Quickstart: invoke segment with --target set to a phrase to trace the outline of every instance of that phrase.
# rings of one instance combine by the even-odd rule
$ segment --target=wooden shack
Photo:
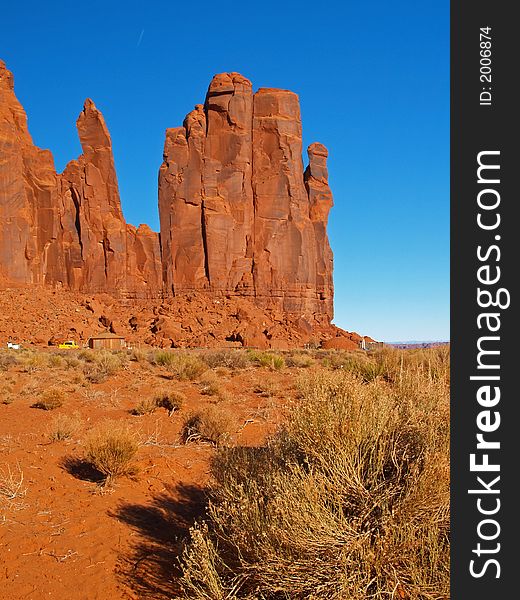
[[[88,342],[88,346],[93,349],[121,350],[126,347],[125,338],[121,336],[108,332],[102,332],[104,333],[96,334],[89,338]]]

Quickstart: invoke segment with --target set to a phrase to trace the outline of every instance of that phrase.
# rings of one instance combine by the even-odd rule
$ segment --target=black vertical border
[[[517,92],[520,68],[520,25],[513,15],[517,4],[505,1],[453,0],[451,4],[451,338],[452,381],[451,386],[452,429],[451,482],[452,545],[451,598],[455,600],[506,600],[519,597],[520,555],[519,523],[520,518],[520,428],[518,405],[520,401],[520,325],[518,315],[517,281],[520,275],[520,225],[514,217],[520,208],[520,152],[519,119],[520,98]],[[500,491],[501,509],[495,517],[501,526],[500,537],[494,542],[480,541],[476,532],[479,521],[486,517],[478,513],[475,496],[467,493],[475,487],[477,473],[470,473],[469,455],[475,451],[479,406],[476,400],[476,392],[480,384],[469,380],[470,376],[477,374],[477,340],[480,334],[476,323],[479,312],[487,312],[477,306],[477,268],[483,264],[477,260],[477,246],[490,246],[496,234],[500,234],[500,263],[501,275],[500,286],[511,292],[511,306],[506,310],[496,309],[501,313],[500,348],[501,400],[499,406],[501,425],[494,439],[500,439],[501,449],[490,452],[490,459],[500,461]],[[477,154],[487,150],[500,150],[500,207],[501,223],[499,231],[484,232],[477,225],[477,195],[482,186],[477,184]],[[485,548],[500,542],[500,552],[486,556],[499,560],[501,572],[497,580],[495,568],[488,568],[484,576],[476,578],[470,574],[469,565],[479,540]],[[480,47],[479,32],[481,27],[491,27],[492,47],[492,84],[480,81]],[[493,98],[491,106],[479,106],[479,96],[483,88],[491,85]],[[483,555],[479,563],[481,568],[485,560]]]

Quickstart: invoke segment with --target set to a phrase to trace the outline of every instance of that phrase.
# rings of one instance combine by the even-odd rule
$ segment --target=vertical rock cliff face
[[[43,281],[48,270],[51,278],[60,267],[54,263],[59,253],[59,205],[55,170],[51,153],[34,146],[28,130],[25,112],[14,94],[14,80],[4,63],[0,60],[0,276],[7,281],[18,283],[38,283]]]
[[[62,174],[56,174],[51,152],[35,147],[28,131],[26,115],[15,95],[12,75],[0,60],[0,282],[11,284],[49,284],[89,293],[104,292],[119,296],[143,298],[200,291],[216,296],[247,296],[258,305],[308,322],[329,323],[333,313],[332,256],[326,230],[329,211],[333,203],[327,175],[327,149],[316,142],[308,148],[309,163],[305,171],[302,158],[302,131],[298,96],[290,91],[262,88],[253,94],[251,82],[238,73],[222,73],[212,78],[204,104],[197,105],[184,119],[183,126],[167,130],[162,165],[159,172],[159,198],[160,236],[145,225],[135,228],[125,222],[122,212],[109,132],[100,111],[88,98],[76,123],[83,154],[69,163]]]
[[[78,159],[70,162],[60,177],[60,192],[66,206],[66,213],[74,215],[76,233],[78,237],[71,247],[75,256],[80,255],[79,269],[74,266],[70,273],[70,281],[74,288],[90,290],[94,292],[107,291],[126,290],[127,231],[120,204],[118,188],[112,153],[111,140],[103,118],[91,100],[87,98],[82,112],[76,122],[83,153]]]
[[[159,237],[146,226],[136,229],[126,224],[122,213],[109,133],[102,115],[88,98],[76,123],[83,152],[77,160],[71,161],[61,175],[56,174],[51,152],[35,147],[28,131],[26,115],[14,93],[13,76],[0,61],[0,275],[3,280],[16,284],[48,284],[88,292],[104,292],[142,297],[156,296],[162,289]]]
[[[310,317],[319,321],[330,321],[333,313],[332,256],[326,233],[328,214],[332,204],[332,195],[328,186],[326,165],[327,149],[320,144],[312,144],[308,149],[310,163],[304,173],[302,157],[302,133],[298,96],[292,92],[275,89],[261,89],[253,95],[251,83],[238,73],[224,73],[214,77],[209,87],[204,107],[200,104],[187,116],[183,127],[167,130],[163,163],[159,175],[159,188],[163,273],[169,290],[176,294],[189,289],[207,289],[217,294],[252,296],[259,305],[295,315]]]

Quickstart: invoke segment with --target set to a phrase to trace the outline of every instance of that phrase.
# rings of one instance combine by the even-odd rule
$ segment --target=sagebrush
[[[221,448],[212,464],[213,483],[205,521],[194,526],[182,559],[182,584],[185,597],[199,599],[319,599],[384,600],[395,598],[422,600],[445,600],[449,598],[449,361],[446,349],[408,353],[386,350],[369,356],[356,356],[339,368],[317,370],[299,379],[300,401],[284,427],[261,448]]]

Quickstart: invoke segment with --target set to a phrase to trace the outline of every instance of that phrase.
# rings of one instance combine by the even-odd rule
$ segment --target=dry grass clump
[[[64,357],[58,353],[54,353],[49,355],[48,360],[48,366],[51,368],[64,368],[67,364]]]
[[[12,350],[0,350],[0,371],[7,371],[15,366],[19,363],[17,356],[14,354]]]
[[[184,394],[176,390],[161,390],[155,397],[151,398],[142,399],[138,404],[131,412],[134,415],[140,416],[153,413],[158,408],[163,408],[167,410],[170,417],[174,412],[179,410],[185,404],[186,398]]]
[[[31,351],[23,354],[20,360],[22,366],[22,371],[28,373],[32,373],[36,371],[46,369],[48,366],[48,355],[42,352],[35,352]]]
[[[307,352],[290,352],[285,358],[286,365],[289,367],[304,368],[308,368],[314,365],[314,361],[311,355]]]
[[[182,392],[175,390],[162,390],[155,396],[154,400],[156,407],[165,408],[168,412],[169,417],[176,411],[180,410],[184,405],[186,401],[186,396]]]
[[[319,599],[384,600],[395,597],[419,600],[448,600],[449,594],[449,377],[442,359],[432,352],[421,357],[403,357],[403,361],[385,360],[388,378],[377,377],[371,381],[342,370],[312,372],[299,380],[302,397],[285,427],[262,448],[221,448],[212,465],[214,483],[206,522],[195,526],[183,556],[182,583],[186,597],[198,599],[307,598]]]
[[[181,434],[181,438],[184,443],[188,443],[194,441],[203,441],[208,442],[217,446],[221,446],[229,440],[236,426],[235,420],[230,412],[216,405],[209,405],[192,414],[185,420]]]
[[[215,396],[220,394],[222,390],[221,391],[220,379],[215,373],[211,371],[207,371],[200,380],[201,394],[204,395]]]
[[[129,360],[134,362],[143,363],[147,361],[149,355],[147,351],[141,348],[134,348],[130,350],[129,349],[128,354]]]
[[[223,367],[235,370],[244,369],[250,366],[250,362],[245,352],[237,349],[238,350],[217,350],[204,353],[202,357],[203,361],[207,364],[209,368],[214,368]]]
[[[266,380],[261,380],[256,383],[253,388],[253,392],[261,397],[270,398],[278,395],[280,391],[280,387],[277,382],[269,379],[264,379]]]
[[[282,370],[285,366],[285,359],[281,356],[277,354],[270,352],[265,352],[253,350],[249,350],[248,353],[249,358],[253,363],[263,367],[267,367],[271,370]]]
[[[155,399],[151,398],[145,398],[140,400],[138,404],[130,411],[132,415],[138,416],[142,416],[146,414],[150,414],[154,412],[158,407]]]
[[[62,414],[56,415],[51,422],[48,433],[50,441],[63,441],[69,439],[78,432],[82,424],[82,420],[79,414],[77,412],[72,415]]]
[[[33,408],[37,408],[45,410],[53,410],[62,406],[64,403],[66,395],[62,389],[54,387],[55,388],[50,388],[44,391],[41,396],[32,406]]]
[[[10,383],[6,382],[0,386],[0,404],[6,405],[10,404],[14,401],[15,397],[13,394],[13,389]]]
[[[15,508],[20,499],[25,496],[27,491],[24,487],[24,476],[19,464],[15,471],[8,465],[4,466],[0,467],[0,509]]]
[[[173,377],[184,382],[186,380],[191,381],[195,380],[207,370],[207,366],[201,359],[194,355],[189,353],[167,353],[171,356],[164,365]]]
[[[150,353],[149,360],[152,365],[162,366],[168,370],[172,376],[180,380],[194,380],[204,372],[207,368],[205,364],[196,356],[192,354],[183,352],[164,350],[159,350]]]
[[[148,359],[151,364],[154,365],[168,367],[174,360],[174,352],[167,350],[158,350],[152,351],[148,354]]]
[[[84,351],[83,355],[83,359],[86,363],[84,369],[84,374],[87,380],[93,383],[101,383],[105,381],[110,377],[126,366],[127,356],[121,352],[113,352],[105,350],[97,352],[92,352]]]
[[[104,477],[103,484],[107,485],[119,477],[135,475],[137,471],[134,460],[139,447],[138,437],[134,431],[130,429],[128,425],[119,421],[104,421],[91,430],[85,440],[85,460],[101,473]]]

